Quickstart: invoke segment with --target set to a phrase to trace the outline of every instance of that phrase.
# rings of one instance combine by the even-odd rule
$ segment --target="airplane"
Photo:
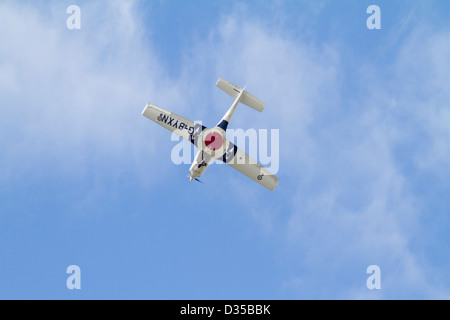
[[[260,112],[264,110],[266,104],[242,88],[220,77],[216,84],[216,86],[235,99],[231,106],[219,122],[214,128],[208,128],[169,111],[152,104],[148,103],[143,110],[142,115],[190,142],[199,150],[189,170],[190,174],[187,175],[191,182],[195,180],[201,182],[198,178],[201,177],[213,159],[218,159],[245,175],[259,184],[272,191],[276,188],[279,179],[267,169],[252,158],[226,138],[226,130],[235,111],[238,104],[242,103]]]

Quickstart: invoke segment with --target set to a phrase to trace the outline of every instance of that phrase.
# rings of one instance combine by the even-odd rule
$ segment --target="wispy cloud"
[[[381,60],[367,68],[364,57],[345,63],[341,45],[306,41],[286,32],[282,23],[277,26],[247,15],[245,6],[238,6],[235,13],[223,16],[208,38],[195,41],[184,56],[185,62],[178,78],[169,78],[151,49],[155,44],[143,34],[142,20],[132,2],[85,3],[81,8],[84,15],[81,31],[70,31],[65,28],[65,7],[56,4],[51,15],[42,20],[42,13],[30,6],[7,2],[0,5],[0,91],[2,95],[1,140],[3,150],[0,181],[12,183],[17,177],[32,174],[107,175],[105,171],[92,169],[104,167],[121,174],[132,172],[144,183],[153,179],[151,172],[161,169],[161,161],[152,160],[156,154],[155,137],[166,137],[170,141],[169,135],[138,116],[149,97],[158,97],[153,102],[188,117],[204,116],[205,125],[214,125],[231,102],[226,95],[213,94],[213,82],[222,77],[238,84],[248,84],[249,91],[268,104],[262,115],[242,106],[235,114],[232,124],[233,128],[280,128],[280,183],[272,198],[265,197],[266,190],[248,190],[244,184],[233,182],[233,174],[226,180],[235,187],[228,197],[238,200],[275,244],[281,270],[286,271],[279,290],[285,290],[287,297],[317,298],[422,298],[449,297],[448,283],[439,283],[449,266],[436,267],[428,257],[425,246],[415,246],[418,236],[424,232],[421,223],[430,201],[414,188],[419,182],[436,183],[434,179],[418,178],[421,174],[437,173],[442,180],[447,180],[450,136],[449,121],[450,32],[418,27],[404,37],[387,67]],[[366,287],[366,266],[378,264],[382,271],[382,291],[370,292]],[[170,144],[161,144],[159,152],[170,154]],[[438,243],[437,251],[448,252],[446,243]],[[153,134],[152,141],[141,135],[144,131]],[[377,74],[376,67],[384,64],[384,71]],[[441,181],[440,191],[447,186]]]
[[[212,32],[210,38],[192,48],[190,71],[199,67],[202,61],[209,62],[202,67],[238,83],[248,83],[255,94],[269,103],[264,113],[256,115],[241,109],[233,121],[235,127],[257,126],[274,126],[280,128],[281,180],[277,192],[284,192],[289,201],[271,214],[247,193],[239,188],[236,194],[254,215],[261,212],[258,218],[265,230],[278,239],[277,233],[285,234],[285,263],[295,263],[298,267],[286,281],[284,288],[295,296],[305,298],[319,286],[329,286],[320,297],[339,298],[371,298],[448,297],[448,291],[435,281],[435,273],[446,272],[431,267],[423,248],[413,246],[417,235],[423,233],[420,223],[428,201],[415,193],[411,185],[417,182],[407,163],[402,162],[409,153],[414,156],[413,170],[421,170],[425,166],[444,171],[448,177],[448,168],[445,164],[448,158],[448,79],[448,32],[411,32],[399,47],[392,48],[395,57],[392,62],[381,60],[368,66],[363,57],[344,64],[348,71],[342,65],[342,46],[323,43],[312,44],[284,33],[282,29],[270,28],[256,18],[249,18],[245,13],[245,7],[239,7],[239,11],[223,18],[218,28]],[[384,289],[380,292],[370,292],[365,286],[365,268],[372,264],[379,264],[383,271]],[[352,91],[343,79],[356,82]],[[286,225],[278,210],[283,210],[282,216],[287,216]],[[383,69],[378,73],[376,68],[381,64]],[[363,89],[363,84],[368,84],[370,88]],[[366,72],[357,72],[360,67]],[[351,78],[352,73],[360,78]]]
[[[159,66],[158,60],[151,50],[151,42],[145,39],[141,31],[145,29],[133,1],[121,2],[87,2],[81,5],[82,22],[80,30],[67,30],[65,22],[68,16],[63,4],[49,4],[45,14],[31,4],[18,5],[12,2],[2,3],[0,13],[0,35],[2,39],[0,54],[2,58],[0,80],[2,96],[2,133],[1,137],[3,149],[2,170],[11,172],[15,175],[26,175],[31,176],[52,172],[77,176],[88,173],[87,162],[117,170],[124,159],[135,162],[134,170],[140,170],[157,149],[142,133],[144,127],[157,136],[162,132],[147,124],[140,115],[141,110],[151,97],[163,95],[166,102],[181,100],[179,90],[174,90],[177,85],[169,80]],[[144,170],[135,175],[145,175],[143,181],[152,179]]]

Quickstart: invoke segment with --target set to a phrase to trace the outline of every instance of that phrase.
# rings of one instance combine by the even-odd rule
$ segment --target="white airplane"
[[[264,110],[265,104],[248,92],[226,80],[220,78],[215,85],[234,98],[236,99],[227,112],[215,127],[211,129],[149,103],[145,107],[142,114],[146,117],[190,142],[199,149],[194,162],[189,169],[190,173],[188,176],[191,182],[198,179],[204,172],[213,159],[219,159],[261,185],[272,191],[274,190],[278,183],[279,179],[269,171],[226,138],[226,132],[228,125],[237,106],[240,102],[260,112]]]

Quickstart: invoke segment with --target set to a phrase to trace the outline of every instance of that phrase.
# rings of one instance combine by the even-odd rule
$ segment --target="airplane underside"
[[[219,79],[216,86],[235,99],[232,105],[214,128],[209,128],[169,111],[148,103],[141,114],[167,129],[175,133],[198,148],[194,161],[189,170],[189,177],[191,182],[201,177],[214,158],[227,164],[234,169],[240,172],[259,184],[272,191],[274,190],[277,185],[279,179],[260,164],[226,138],[226,130],[235,111],[238,104],[241,103],[262,113],[266,104],[245,90],[223,79]]]

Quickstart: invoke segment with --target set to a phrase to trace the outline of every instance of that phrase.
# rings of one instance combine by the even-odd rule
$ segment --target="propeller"
[[[191,175],[187,175],[185,176],[191,179],[191,182],[194,180],[203,184],[203,182],[197,178]]]

